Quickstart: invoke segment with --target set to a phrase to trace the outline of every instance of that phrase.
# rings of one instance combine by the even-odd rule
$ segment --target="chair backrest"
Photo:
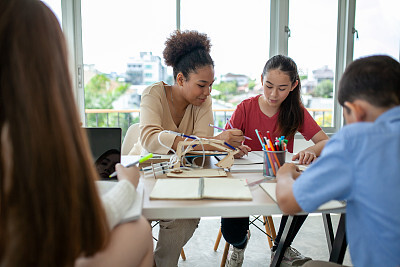
[[[138,141],[140,132],[139,131],[139,123],[135,123],[130,126],[127,131],[123,141],[121,151],[121,155],[128,155],[128,154],[134,145]]]

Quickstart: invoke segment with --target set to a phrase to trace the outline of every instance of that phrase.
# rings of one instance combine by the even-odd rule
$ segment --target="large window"
[[[76,96],[82,116],[88,126],[119,126],[125,128],[138,120],[140,94],[146,86],[160,80],[172,83],[172,71],[165,67],[162,57],[165,39],[176,29],[193,30],[206,33],[210,37],[212,45],[211,54],[215,62],[216,79],[212,93],[216,118],[228,116],[239,102],[250,96],[261,93],[260,74],[265,63],[271,55],[279,53],[288,55],[296,61],[301,75],[304,103],[319,124],[328,128],[331,133],[341,126],[341,115],[335,97],[335,88],[345,67],[353,58],[373,54],[386,54],[399,59],[400,22],[396,11],[400,9],[400,2],[396,0],[298,0],[294,1],[284,0],[205,0],[200,2],[193,0],[150,0],[146,1],[104,0],[46,0],[61,20],[60,1],[63,8],[63,23],[71,54]],[[84,66],[84,81],[80,78]],[[224,125],[223,118],[219,124]]]
[[[338,2],[331,0],[298,0],[290,2],[289,11],[289,22],[290,36],[288,42],[288,54],[298,65],[302,88],[302,96],[305,107],[309,110],[319,125],[325,127],[333,127],[334,87],[334,76],[336,57],[336,44],[337,36],[336,32],[338,17],[337,19]]]
[[[233,112],[223,110],[234,109],[238,103],[250,96],[262,93],[261,78],[261,74],[265,63],[268,59],[269,43],[269,16],[270,2],[265,0],[242,1],[240,0],[203,0],[201,6],[197,0],[185,0],[181,2],[181,30],[195,30],[207,34],[211,40],[211,52],[215,65],[215,70],[216,80],[214,84],[212,93],[213,99],[213,108],[221,110],[214,112],[216,123],[220,126],[224,126],[226,122],[226,118]]]
[[[126,1],[122,0],[86,0],[81,2],[83,59],[84,69],[85,107],[87,111],[94,109],[107,109],[122,110],[139,108],[140,94],[146,85],[162,80],[168,81],[167,70],[163,64],[162,55],[165,40],[176,27],[176,17],[175,0]],[[138,112],[120,113],[107,111],[98,113],[86,113],[86,125],[91,126],[119,126],[126,130],[129,125],[139,121]]]
[[[354,59],[364,56],[376,54],[383,54],[391,56],[399,61],[400,41],[400,18],[398,10],[400,10],[400,1],[396,0],[364,0],[356,2],[355,30],[357,30],[354,45]]]

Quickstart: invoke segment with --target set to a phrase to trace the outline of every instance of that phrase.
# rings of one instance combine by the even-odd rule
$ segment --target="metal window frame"
[[[62,25],[67,44],[70,70],[74,94],[78,110],[82,124],[86,126],[84,95],[84,80],[83,58],[82,35],[81,5],[81,0],[61,0],[62,10]]]
[[[335,81],[334,86],[335,90],[335,94],[333,99],[334,103],[333,117],[334,121],[333,127],[323,127],[323,130],[329,135],[331,135],[338,131],[343,125],[342,109],[337,100],[337,96],[339,81],[347,65],[353,60],[354,34],[352,31],[355,21],[355,10],[356,0],[338,0],[338,10],[337,33],[336,53],[335,72]],[[270,29],[270,57],[279,54],[288,55],[288,41],[289,35],[285,28],[289,28],[289,0],[271,0]]]
[[[81,0],[61,0],[62,6],[62,24],[68,45],[70,68],[75,97],[82,123],[86,126],[84,101],[83,68],[82,26],[81,13]],[[335,84],[334,107],[333,115],[334,119],[334,127],[323,127],[325,133],[332,134],[339,130],[343,124],[342,109],[337,101],[338,83],[347,65],[353,60],[354,34],[352,31],[355,21],[355,12],[356,0],[338,0],[337,44],[336,51]],[[289,33],[285,30],[289,25],[289,0],[270,0],[270,38],[269,57],[279,54],[288,55],[288,43]],[[180,29],[180,8],[181,0],[176,0],[176,23],[177,29]]]

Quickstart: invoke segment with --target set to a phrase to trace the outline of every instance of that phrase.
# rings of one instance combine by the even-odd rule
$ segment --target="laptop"
[[[109,178],[109,175],[115,171],[115,164],[120,163],[121,161],[121,146],[122,132],[121,128],[106,128],[85,128],[93,157],[94,163],[102,181],[98,181],[96,182],[100,195],[104,195],[116,185],[117,177]],[[125,213],[119,223],[133,221],[139,219],[142,213],[143,197],[143,184],[139,183],[134,201]]]
[[[87,127],[83,129],[87,130],[86,131],[95,165],[101,179],[106,180],[116,180],[116,177],[112,178],[109,178],[109,175],[115,171],[115,165],[121,162],[121,147],[122,129],[120,128],[107,127],[91,128]]]

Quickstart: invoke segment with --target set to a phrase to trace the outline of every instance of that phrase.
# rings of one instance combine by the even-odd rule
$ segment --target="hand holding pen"
[[[209,124],[209,126],[220,130],[223,131],[215,137],[216,139],[223,140],[227,143],[228,143],[234,147],[237,147],[241,145],[244,140],[244,137],[242,131],[237,129],[232,129],[228,130]]]
[[[231,122],[230,121],[228,117],[227,121],[231,129],[235,129]],[[252,140],[252,138],[245,136],[243,137],[248,140]]]
[[[154,154],[150,153],[145,156],[144,156],[138,160],[132,163],[131,163],[124,167],[120,164],[118,164],[116,165],[116,169],[124,170],[120,168],[127,168],[135,166],[139,163],[141,163],[153,157],[153,155]],[[116,176],[117,176],[117,171],[115,171],[108,177],[112,178]],[[118,165],[118,169],[117,167]]]
[[[119,181],[126,180],[130,182],[137,188],[139,181],[140,175],[139,168],[136,166],[129,167],[125,167],[121,164],[119,163],[115,165],[116,172],[118,172],[118,179]]]
[[[249,155],[248,154],[251,150],[251,148],[249,146],[245,145],[242,142],[242,145],[238,147],[240,151],[239,153],[235,154],[234,158],[241,158],[245,155]],[[227,118],[227,121],[231,129],[235,129],[231,122],[229,118]],[[248,140],[253,140],[249,137],[245,136],[243,137]]]

